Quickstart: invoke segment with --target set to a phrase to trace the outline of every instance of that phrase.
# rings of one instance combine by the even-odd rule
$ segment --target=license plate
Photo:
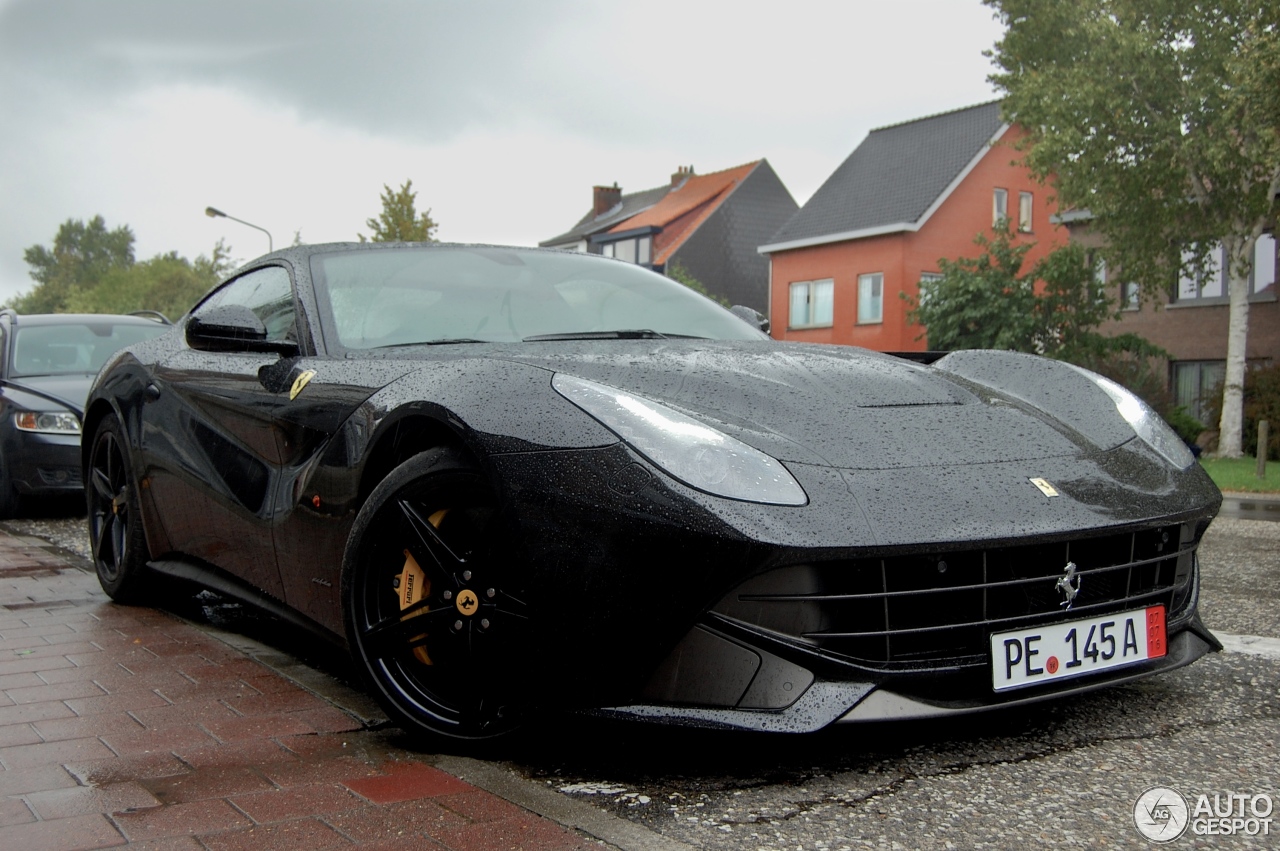
[[[1166,654],[1165,607],[1155,606],[1149,608],[1013,631],[991,634],[993,688],[996,692],[1066,679],[1162,657]]]

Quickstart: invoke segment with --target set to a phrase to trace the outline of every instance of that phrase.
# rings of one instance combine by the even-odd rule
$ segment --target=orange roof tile
[[[610,232],[618,232],[644,226],[662,226],[712,199],[747,176],[758,163],[757,161],[729,169],[702,175],[693,174],[677,189],[671,191],[652,207],[612,228]]]
[[[694,174],[676,189],[669,192],[655,205],[611,228],[609,232],[620,232],[648,226],[663,227],[701,207],[705,208],[683,229],[683,233],[663,248],[652,260],[657,264],[664,263],[683,241],[683,235],[692,233],[718,207],[720,203],[761,161],[754,161],[737,167],[701,175]]]

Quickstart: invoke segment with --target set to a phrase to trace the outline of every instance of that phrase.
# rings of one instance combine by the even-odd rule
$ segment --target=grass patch
[[[1221,491],[1272,493],[1280,492],[1280,461],[1267,461],[1265,479],[1257,479],[1256,474],[1256,459],[1248,456],[1240,458],[1201,458],[1200,463]]]

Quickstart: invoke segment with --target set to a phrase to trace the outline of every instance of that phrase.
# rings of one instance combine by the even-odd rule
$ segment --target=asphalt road
[[[1024,848],[1028,843],[1087,848],[1146,847],[1133,821],[1134,804],[1144,789],[1165,785],[1182,793],[1194,808],[1198,795],[1263,794],[1280,804],[1280,524],[1221,516],[1210,530],[1202,547],[1202,614],[1229,650],[1157,678],[1031,708],[940,721],[852,726],[803,737],[722,734],[571,717],[547,719],[487,756],[539,784],[645,826],[659,836],[695,847],[723,849]],[[82,518],[11,520],[10,527],[83,551]],[[1194,836],[1189,832],[1169,847],[1280,848],[1280,806],[1273,816],[1276,836]],[[254,616],[229,607],[202,607],[233,628],[279,635]]]

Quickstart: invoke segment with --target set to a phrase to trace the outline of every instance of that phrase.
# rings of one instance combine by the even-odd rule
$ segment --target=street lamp
[[[217,209],[210,206],[205,208],[205,214],[212,218],[223,217],[258,230],[267,235],[269,246],[269,252],[273,251],[273,240],[269,231],[259,226],[229,215]]]

